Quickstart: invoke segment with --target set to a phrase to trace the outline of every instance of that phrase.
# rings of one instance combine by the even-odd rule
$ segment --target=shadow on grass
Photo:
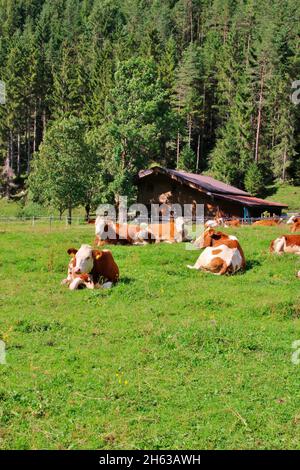
[[[127,285],[133,282],[134,280],[132,278],[125,276],[121,276],[119,282],[117,283],[122,284],[123,284]]]
[[[246,263],[246,271],[249,271],[259,266],[261,266],[262,263],[260,261],[256,260],[247,260]]]

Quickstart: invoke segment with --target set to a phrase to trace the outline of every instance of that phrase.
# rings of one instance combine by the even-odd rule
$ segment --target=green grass
[[[300,338],[300,281],[295,276],[300,260],[292,255],[278,257],[269,255],[268,246],[271,239],[283,232],[283,228],[246,227],[237,231],[248,261],[247,273],[229,277],[219,277],[186,269],[186,265],[195,261],[200,252],[186,250],[186,244],[137,247],[111,247],[120,267],[121,279],[120,284],[108,291],[70,291],[59,283],[65,277],[68,260],[66,249],[93,240],[93,227],[58,228],[50,233],[47,226],[33,228],[21,224],[16,228],[2,224],[0,228],[1,246],[0,336],[7,344],[7,365],[0,365],[0,449],[69,449],[90,448],[113,449],[264,449],[299,448],[300,408],[299,367],[291,362],[292,342]]]
[[[280,202],[289,206],[288,211],[300,211],[300,186],[293,186],[285,184],[273,186],[271,191],[274,191],[272,195],[267,197],[268,200],[273,201]]]

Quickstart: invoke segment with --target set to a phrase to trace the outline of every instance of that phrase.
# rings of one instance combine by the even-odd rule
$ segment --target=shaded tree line
[[[300,182],[299,136],[300,108],[291,102],[292,83],[300,77],[299,10],[298,0],[107,0],[0,0],[0,79],[6,83],[7,97],[6,105],[0,105],[0,184],[2,193],[10,197],[26,184],[35,200],[44,204],[54,204],[62,211],[84,203],[88,208],[100,202],[118,202],[118,196],[125,193],[135,199],[134,179],[137,171],[154,163],[193,172],[207,172],[219,179],[259,194],[265,185],[275,180]]]

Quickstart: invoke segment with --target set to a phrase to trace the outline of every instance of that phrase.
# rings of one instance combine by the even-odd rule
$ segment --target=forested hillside
[[[0,79],[6,84],[7,100],[5,105],[0,105],[0,137],[1,191],[8,196],[28,184],[35,199],[43,203],[51,201],[64,211],[64,203],[71,191],[74,199],[65,205],[116,200],[116,195],[124,193],[134,196],[134,177],[137,171],[154,163],[173,168],[177,167],[196,172],[206,171],[220,179],[260,195],[265,185],[282,179],[299,185],[300,175],[299,149],[300,106],[291,101],[292,83],[300,77],[300,0],[0,0]],[[53,193],[53,185],[60,185]],[[78,193],[74,195],[74,184]]]

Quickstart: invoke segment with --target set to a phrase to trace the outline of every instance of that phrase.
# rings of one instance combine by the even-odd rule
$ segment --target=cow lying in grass
[[[300,220],[299,218],[299,222],[295,222],[291,227],[291,232],[294,233],[299,232],[300,230]]]
[[[91,246],[87,245],[82,245],[79,250],[70,247],[67,251],[72,257],[68,267],[68,277],[62,281],[62,284],[68,285],[71,290],[73,290],[84,287],[92,289],[101,287],[106,288],[110,287],[119,280],[119,269],[113,258],[112,253],[108,250],[93,250]]]
[[[275,218],[273,219],[259,220],[253,223],[252,225],[255,226],[277,226],[281,223],[283,219],[279,218]]]
[[[295,215],[291,216],[287,222],[288,225],[292,225],[296,223],[300,223],[300,215]]]
[[[117,245],[131,245],[144,244],[144,240],[146,240],[150,243],[155,243],[155,239],[146,227],[138,225],[132,224],[125,224],[115,223],[112,221],[97,217],[95,227],[95,231],[96,235],[95,244],[97,246],[102,246],[106,244]]]
[[[214,219],[210,219],[205,222],[204,227],[207,228],[215,228],[219,226],[223,226],[224,222],[224,219],[219,217],[215,217]]]
[[[201,255],[193,266],[188,265],[188,268],[207,271],[217,275],[232,274],[240,270],[245,270],[246,263],[243,251],[236,237],[225,234],[221,232],[217,232],[209,227],[195,242],[195,246],[199,248],[205,248]]]
[[[300,235],[284,235],[272,241],[270,247],[270,252],[273,253],[279,254],[288,253],[292,253],[300,255]]]
[[[96,237],[95,242],[96,246],[102,246],[106,244],[136,245],[140,245],[148,243],[158,243],[162,241],[172,243],[184,241],[186,238],[186,234],[184,228],[184,221],[182,217],[178,217],[175,221],[171,220],[164,223],[151,223],[149,224],[143,223],[139,225],[135,224],[117,223],[107,220],[100,216],[98,216],[96,220],[95,229]]]
[[[294,233],[300,231],[300,216],[292,216],[287,222],[287,224],[291,225],[291,232]]]
[[[204,225],[205,228],[214,228],[222,226],[227,227],[240,227],[241,224],[239,219],[235,218],[229,219],[225,219],[221,217],[217,217],[214,219],[208,220]]]
[[[238,219],[232,218],[234,219],[226,220],[225,219],[224,226],[225,228],[230,227],[240,227],[241,225],[240,220]]]

